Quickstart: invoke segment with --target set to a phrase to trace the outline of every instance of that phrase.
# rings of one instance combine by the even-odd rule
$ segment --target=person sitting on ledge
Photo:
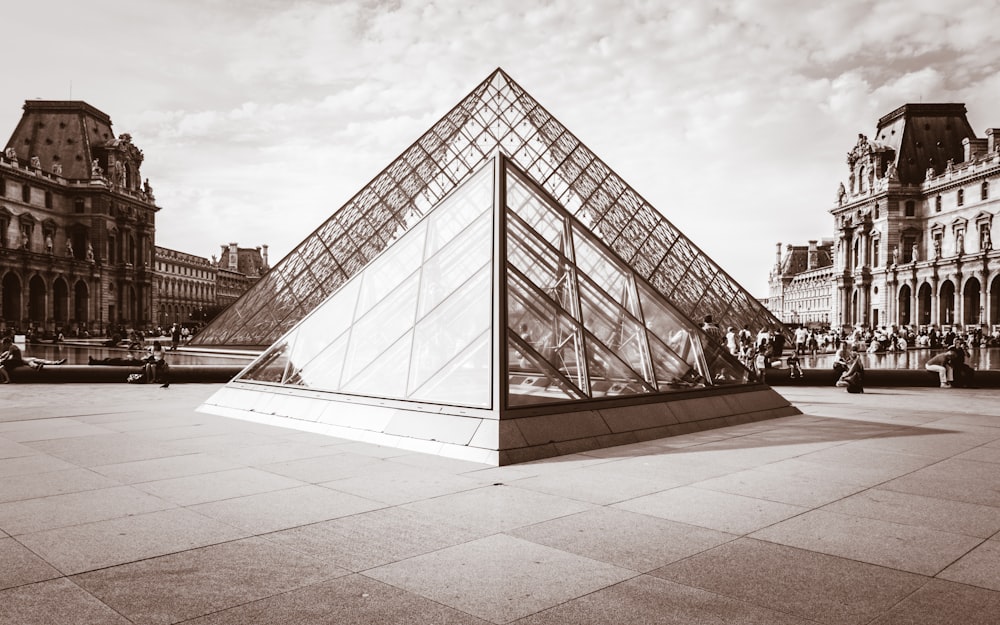
[[[24,358],[19,347],[15,345],[10,337],[4,337],[0,343],[0,366],[9,371],[21,366],[27,366],[36,370],[41,370],[44,365],[59,365],[65,363],[66,359],[56,360],[48,360],[30,357]]]
[[[956,356],[954,349],[950,349],[936,355],[928,360],[925,364],[925,369],[938,373],[940,381],[940,388],[951,388],[953,379],[953,367]]]
[[[846,387],[848,393],[863,393],[864,368],[860,357],[855,354],[848,343],[842,342],[835,355],[833,369],[839,376],[835,384],[839,387]]]

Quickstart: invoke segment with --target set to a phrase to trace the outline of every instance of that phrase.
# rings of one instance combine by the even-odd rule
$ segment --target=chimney
[[[229,269],[233,271],[238,271],[238,250],[237,243],[229,243],[229,256],[228,261]]]
[[[268,262],[268,245],[262,245],[262,250],[261,254],[263,263],[265,269],[269,267]]]
[[[808,240],[807,266],[807,270],[811,270],[817,267],[819,263],[819,258],[817,246],[817,240]]]
[[[997,135],[1000,134],[1000,129],[996,128],[990,128],[986,130],[987,140],[987,151],[991,153],[996,152],[1000,146],[998,146],[997,141]]]
[[[776,250],[775,265],[776,271],[780,272],[781,262],[781,255],[782,245],[780,241],[776,245]]]

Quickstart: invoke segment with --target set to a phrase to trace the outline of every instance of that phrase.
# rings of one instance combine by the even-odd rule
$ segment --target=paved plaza
[[[508,467],[497,468],[201,414],[194,409],[220,385],[192,384],[171,386],[4,385],[0,437],[0,620],[3,625],[122,624],[458,624],[491,623],[546,624],[956,624],[1000,623],[1000,406],[996,390],[869,388],[864,395],[849,395],[836,388],[780,387],[805,414]]]

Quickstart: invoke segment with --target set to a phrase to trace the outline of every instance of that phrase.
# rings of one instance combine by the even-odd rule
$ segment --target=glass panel
[[[540,290],[574,316],[578,317],[576,298],[574,286],[575,282],[571,265],[560,257],[556,252],[542,242],[522,224],[513,219],[508,222],[508,260]]]
[[[442,249],[423,265],[421,277],[419,315],[424,315],[452,293],[476,271],[490,262],[492,255],[492,245],[491,238],[493,222],[491,211],[486,211],[470,227]]]
[[[409,399],[423,401],[490,408],[492,401],[491,350],[491,333],[488,329],[464,351],[445,365],[430,379],[419,388],[409,395]]]
[[[652,356],[658,391],[668,391],[693,387],[696,383],[698,375],[696,363],[690,363],[684,360],[651,333],[647,333],[647,340]],[[692,340],[690,333],[677,335],[676,333],[669,338],[677,345],[683,346],[684,342]],[[685,347],[684,351],[691,351]]]
[[[517,332],[508,329],[508,338],[509,369],[508,378],[508,406],[526,405],[585,398],[584,394],[563,380],[545,359],[520,339]]]
[[[288,342],[283,340],[272,347],[241,375],[237,379],[249,380],[278,383],[282,381],[288,361],[286,355]]]
[[[549,301],[511,272],[508,272],[508,320],[510,327],[530,346],[555,369],[560,372],[573,384],[578,388],[586,388],[581,333],[575,322],[556,310]]]
[[[564,219],[533,192],[528,189],[514,174],[508,174],[507,179],[507,204],[510,209],[521,218],[556,249],[564,249],[563,243],[564,233]]]
[[[343,383],[340,390],[344,392],[390,398],[405,398],[405,393],[407,369],[412,339],[412,332],[408,332],[352,378]]]
[[[350,328],[352,322],[361,280],[356,279],[349,282],[340,290],[315,309],[313,313],[302,322],[297,331],[301,339],[296,342],[289,354],[293,371],[301,368],[309,363],[319,353],[323,350],[330,341],[339,337]]]
[[[403,281],[420,267],[427,223],[421,222],[414,227],[388,251],[367,267],[361,277],[362,284],[356,316],[360,317],[395,289]]]
[[[493,206],[493,168],[488,166],[483,168],[458,191],[444,200],[429,217],[427,247],[424,253],[425,258],[434,254],[456,236],[485,211]]]
[[[422,385],[458,354],[462,352],[480,335],[490,327],[492,318],[491,285],[491,272],[488,264],[466,284],[437,307],[426,317],[418,322],[415,330],[408,388],[412,391]],[[488,379],[480,380],[480,385],[488,384]]]
[[[300,386],[313,389],[335,391],[339,390],[341,376],[344,366],[349,337],[349,333],[345,333],[330,344],[319,345],[323,350],[314,358],[300,368],[296,368],[294,363],[290,368],[285,384]]]
[[[628,274],[618,266],[616,261],[593,243],[589,239],[583,231],[574,226],[574,249],[576,253],[576,264],[584,275],[591,279],[615,300],[625,306],[634,316],[638,316],[638,308],[633,289],[633,283]]]
[[[638,375],[622,362],[601,344],[587,337],[586,342],[588,357],[587,361],[591,392],[591,396],[596,398],[608,396],[629,395],[635,395],[651,392],[652,389],[645,385]]]
[[[645,342],[645,329],[623,309],[600,293],[585,280],[581,279],[579,285],[584,328],[615,353],[635,371],[641,373],[647,381],[653,382],[652,372]]]
[[[351,338],[345,368],[344,379],[348,380],[375,359],[386,349],[413,326],[416,309],[418,274],[414,274],[355,323],[351,331]]]

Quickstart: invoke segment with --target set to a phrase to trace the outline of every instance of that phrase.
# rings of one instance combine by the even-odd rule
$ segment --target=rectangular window
[[[915,217],[915,200],[907,200],[905,203],[905,217]]]
[[[963,206],[964,204],[964,189],[958,189],[957,192],[957,206]]]
[[[913,255],[912,251],[915,241],[915,237],[911,236],[903,236],[901,242],[901,247],[900,254],[903,263],[910,263],[913,259]]]
[[[942,208],[942,198],[939,194],[935,199],[935,212],[941,212]]]

